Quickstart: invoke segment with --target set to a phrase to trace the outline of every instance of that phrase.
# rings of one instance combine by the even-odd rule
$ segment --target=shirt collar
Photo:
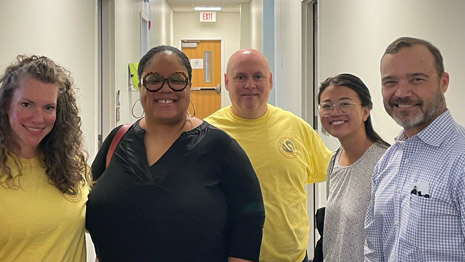
[[[435,119],[426,127],[418,133],[412,137],[408,138],[405,131],[401,131],[401,132],[395,139],[396,142],[401,142],[411,138],[417,138],[429,145],[437,147],[444,141],[448,134],[452,129],[455,124],[455,122],[452,117],[452,116],[447,108],[445,112],[444,112]]]

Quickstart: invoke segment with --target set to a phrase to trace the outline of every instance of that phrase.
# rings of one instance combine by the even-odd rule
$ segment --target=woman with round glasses
[[[370,199],[371,185],[371,178],[374,167],[378,160],[389,146],[373,129],[370,114],[373,105],[369,91],[360,78],[350,74],[341,74],[322,81],[318,94],[319,112],[320,120],[325,131],[338,139],[341,145],[331,157],[327,171],[327,199],[323,235],[323,253],[324,261],[364,261],[364,219]]]
[[[116,129],[106,138],[92,165],[93,178],[97,181],[88,198],[86,226],[91,235],[99,261],[209,261],[213,262],[228,261],[258,261],[264,218],[264,208],[258,180],[246,155],[237,142],[222,131],[197,118],[186,114],[190,102],[191,68],[187,55],[172,46],[159,46],[150,50],[139,62],[138,73],[140,81],[140,99],[146,117],[135,122],[125,134],[119,143],[106,169],[104,163],[109,146]]]

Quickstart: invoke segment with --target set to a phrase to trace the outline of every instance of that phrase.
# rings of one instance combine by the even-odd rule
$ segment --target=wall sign
[[[192,69],[203,69],[204,65],[203,64],[203,59],[190,59],[190,61]]]
[[[216,12],[200,12],[200,22],[216,22]]]

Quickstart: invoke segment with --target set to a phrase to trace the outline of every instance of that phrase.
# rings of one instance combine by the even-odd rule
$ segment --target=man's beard
[[[411,98],[403,98],[391,99],[389,103],[391,109],[389,113],[394,120],[401,126],[406,129],[410,128],[424,125],[429,123],[433,121],[440,113],[443,107],[444,99],[442,93],[438,92],[434,100],[428,102],[424,108],[421,107],[426,103],[420,102],[419,106],[421,111],[415,115],[408,117],[412,112],[408,111],[403,112],[399,110],[398,114],[405,116],[405,118],[400,118],[394,115],[392,108],[394,108],[394,104],[411,104]]]

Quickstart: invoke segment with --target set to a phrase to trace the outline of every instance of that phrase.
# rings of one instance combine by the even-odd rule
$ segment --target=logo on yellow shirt
[[[292,138],[288,137],[284,137],[280,139],[278,143],[278,148],[280,153],[287,158],[292,159],[296,158],[298,156],[296,155],[297,149],[296,143]]]
[[[81,201],[82,197],[81,190],[76,186],[71,189],[69,189],[67,193],[64,193],[58,190],[63,198],[71,202],[76,203]]]

